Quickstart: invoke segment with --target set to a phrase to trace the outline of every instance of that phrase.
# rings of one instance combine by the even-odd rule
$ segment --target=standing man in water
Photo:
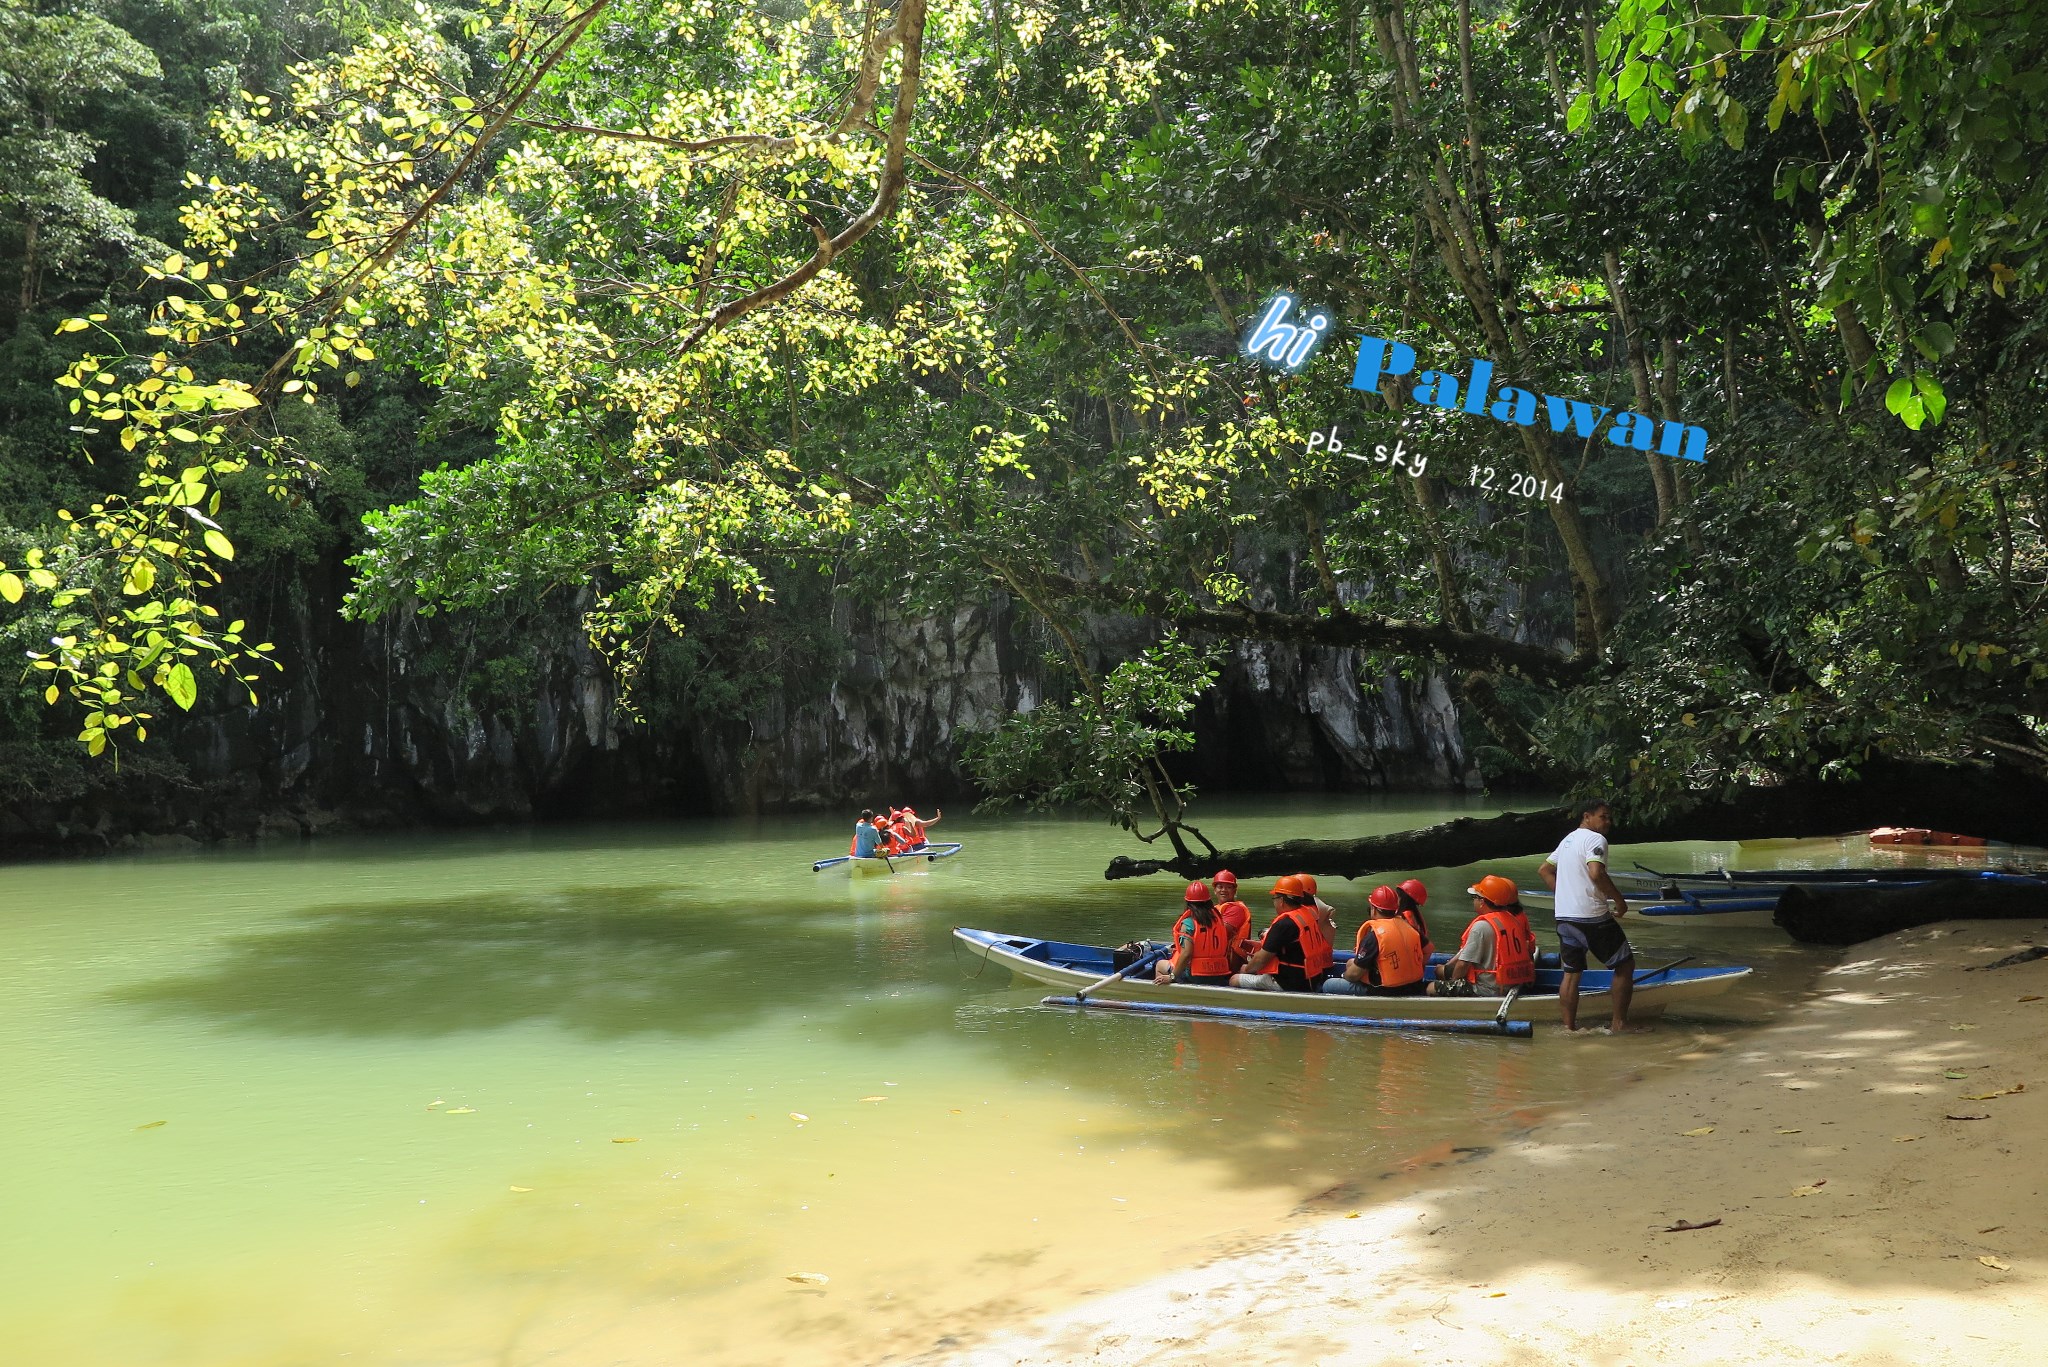
[[[1628,904],[1607,873],[1608,850],[1607,833],[1612,824],[1609,803],[1596,799],[1582,804],[1580,826],[1567,835],[1538,871],[1555,895],[1555,914],[1563,973],[1558,992],[1563,1029],[1575,1031],[1580,979],[1590,954],[1613,971],[1611,1034],[1630,1030],[1627,1018],[1633,987],[1634,958],[1632,946],[1614,918],[1626,914]]]

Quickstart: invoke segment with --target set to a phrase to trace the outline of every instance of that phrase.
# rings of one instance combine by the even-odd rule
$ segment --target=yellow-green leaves
[[[181,661],[165,670],[161,683],[166,693],[182,709],[189,711],[196,701],[197,693],[196,680],[189,666]]]
[[[24,595],[24,586],[22,580],[11,572],[0,572],[0,597],[10,604],[19,603]]]
[[[211,553],[224,560],[233,560],[235,552],[232,542],[222,532],[208,527],[203,533],[204,544]]]

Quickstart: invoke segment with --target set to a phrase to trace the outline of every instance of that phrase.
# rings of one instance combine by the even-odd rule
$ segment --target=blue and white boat
[[[1094,987],[1089,1000],[1161,1004],[1169,1008],[1216,1008],[1355,1020],[1381,1018],[1417,1021],[1492,1021],[1501,1015],[1502,999],[1489,997],[1367,996],[1270,992],[1193,984],[1153,984],[1149,969],[1134,978],[1100,983],[1116,970],[1112,949],[960,927],[954,937],[987,963],[1005,968],[1015,977],[1072,993],[1079,988]],[[1725,993],[1752,971],[1742,966],[1696,966],[1644,970],[1637,977],[1630,1013],[1631,1019],[1657,1016],[1675,1005],[1699,1002]],[[1506,1020],[1529,1022],[1559,1022],[1557,990],[1561,974],[1555,955],[1539,955],[1537,981],[1508,1005]],[[1581,977],[1580,1021],[1590,1024],[1604,1023],[1610,1011],[1611,972],[1589,968]],[[1339,967],[1351,956],[1342,950],[1335,956]]]

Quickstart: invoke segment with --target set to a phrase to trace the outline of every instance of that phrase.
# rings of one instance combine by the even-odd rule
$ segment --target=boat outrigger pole
[[[1248,1022],[1404,1031],[1442,1032],[1528,1039],[1533,1036],[1533,1024],[1527,1020],[1485,1019],[1410,1019],[1340,1016],[1168,1002],[1139,1002],[1119,1000],[1092,1000],[1076,996],[1045,996],[1040,1004],[1046,1006],[1084,1006],[1092,1010],[1127,1011],[1146,1014],[1181,1015]]]

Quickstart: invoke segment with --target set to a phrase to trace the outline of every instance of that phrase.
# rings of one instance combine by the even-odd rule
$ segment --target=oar
[[[1639,985],[1645,982],[1650,978],[1666,973],[1675,968],[1693,960],[1697,956],[1689,955],[1665,965],[1633,980],[1635,985]]]
[[[1507,1030],[1509,1011],[1519,996],[1522,990],[1519,985],[1511,988],[1499,1007],[1495,1017],[1495,1025],[1504,1032]]]
[[[1154,963],[1173,947],[1169,945],[1151,952],[1129,965],[1097,981],[1077,990],[1074,996],[1077,1005],[1085,1004],[1087,995]]]

